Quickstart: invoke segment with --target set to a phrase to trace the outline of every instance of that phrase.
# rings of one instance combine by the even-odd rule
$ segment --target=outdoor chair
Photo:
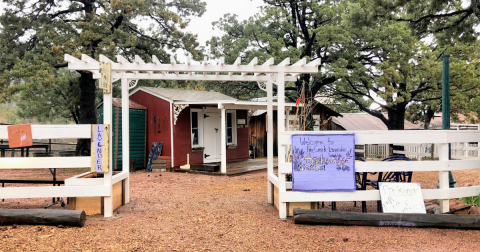
[[[356,189],[359,190],[366,190],[366,176],[367,176],[366,172],[365,172],[361,174],[359,173],[355,173],[356,183]],[[364,201],[362,201],[362,212],[367,212],[366,207],[366,202]],[[336,202],[333,201],[332,204],[332,211],[336,211]],[[365,160],[359,157],[355,156],[355,160],[365,162]],[[354,203],[354,207],[356,207],[356,200]],[[324,206],[324,202],[322,202],[322,209]]]
[[[370,180],[366,181],[366,184],[371,186],[377,190],[379,190],[379,183],[382,182],[403,182],[410,183],[412,178],[413,172],[389,172],[385,173],[383,172],[379,172],[378,175],[378,180]],[[389,162],[394,161],[412,161],[411,159],[405,156],[397,155],[393,156],[391,156],[383,159],[382,162],[385,161]],[[377,211],[380,212],[382,211],[381,201],[377,201]]]
[[[356,172],[355,174],[356,180],[356,190],[366,190],[367,176],[367,172],[363,172],[363,173]],[[362,201],[362,212],[366,213],[367,211],[366,205],[366,201]],[[363,162],[366,162],[363,158],[355,156],[355,160]],[[354,206],[355,208],[357,203],[355,200],[354,202]]]

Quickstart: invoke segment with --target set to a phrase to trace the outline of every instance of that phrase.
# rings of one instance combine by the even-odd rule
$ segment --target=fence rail
[[[412,146],[417,146],[427,143],[434,143],[439,160],[423,161],[395,162],[383,162],[377,161],[359,162],[355,163],[355,171],[360,172],[434,171],[439,171],[439,189],[423,189],[422,194],[425,199],[436,199],[440,200],[441,212],[447,212],[449,208],[448,199],[462,197],[477,196],[480,192],[480,186],[465,187],[457,188],[449,188],[448,171],[457,170],[461,170],[480,169],[480,158],[461,160],[449,160],[449,143],[461,142],[480,142],[480,132],[476,131],[442,131],[438,130],[432,131],[426,130],[424,131],[360,131],[356,132],[334,131],[321,132],[321,134],[338,134],[353,133],[355,136],[355,145],[380,144],[390,144]],[[284,162],[285,158],[279,157],[279,162],[278,177],[274,174],[269,174],[268,178],[270,182],[279,188],[279,202],[280,218],[286,217],[286,203],[291,202],[348,201],[357,201],[380,200],[379,191],[375,190],[348,192],[299,192],[287,191],[292,188],[292,182],[286,181],[285,175],[292,172],[292,164],[289,162]],[[280,147],[284,148],[291,144],[291,136],[295,134],[319,134],[319,132],[284,132],[280,134]],[[467,149],[474,148],[469,146]]]

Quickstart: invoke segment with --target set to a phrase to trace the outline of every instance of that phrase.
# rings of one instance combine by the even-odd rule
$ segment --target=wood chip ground
[[[475,251],[479,245],[480,231],[462,230],[425,229],[388,227],[307,226],[294,224],[289,220],[278,220],[278,210],[267,203],[266,172],[260,172],[234,177],[215,177],[196,174],[174,173],[148,173],[141,170],[131,174],[131,202],[114,212],[114,217],[105,221],[102,216],[89,216],[84,228],[37,226],[0,226],[0,251],[455,251]],[[10,199],[1,204],[1,208],[41,208],[52,201],[48,198],[40,199]],[[413,182],[420,182],[423,188],[435,188],[438,178],[438,172],[418,172],[413,174]],[[479,185],[480,171],[458,171],[453,173],[459,185],[470,184]],[[24,171],[11,170],[2,172],[3,177],[11,176],[26,177],[49,177],[48,171],[35,170]],[[337,209],[345,211],[361,211],[360,204],[353,208],[353,202],[337,203]],[[65,170],[58,173],[63,177],[67,177],[81,170]],[[368,212],[376,211],[376,202],[368,202]],[[331,203],[327,202],[325,208],[329,208]],[[53,209],[62,209],[58,204]],[[26,186],[24,185],[5,185],[9,186]]]

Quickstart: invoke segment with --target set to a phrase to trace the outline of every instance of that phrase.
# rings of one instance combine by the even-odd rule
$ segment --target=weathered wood
[[[0,209],[0,222],[3,225],[11,225],[15,224],[20,225],[44,225],[59,226],[57,225],[72,226],[83,227],[85,223],[86,217],[86,213],[82,210],[62,210],[40,209]]]
[[[319,224],[324,225],[343,225],[366,226],[390,226],[405,227],[428,228],[440,228],[463,229],[480,229],[480,215],[461,215],[439,214],[401,214],[379,213],[368,213],[346,212],[336,211],[316,210],[294,209],[294,220],[295,224],[306,224],[315,225]]]

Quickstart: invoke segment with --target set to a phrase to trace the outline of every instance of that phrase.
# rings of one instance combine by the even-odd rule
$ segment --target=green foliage
[[[84,54],[97,59],[101,53],[112,59],[118,54],[132,60],[135,54],[147,61],[151,61],[151,55],[155,55],[162,61],[169,61],[167,51],[182,48],[196,58],[202,57],[201,49],[194,34],[182,31],[188,23],[191,16],[201,16],[205,11],[206,4],[198,0],[175,0],[169,1],[159,0],[69,1],[12,0],[6,2],[5,12],[0,16],[0,48],[3,54],[0,60],[0,102],[11,99],[14,93],[20,92],[22,113],[26,115],[36,115],[41,120],[57,116],[64,117],[69,115],[80,123],[91,123],[95,121],[95,83],[90,73],[82,72],[68,74],[58,69],[66,67],[62,56],[67,53],[79,58]],[[152,24],[148,28],[138,25],[141,23]],[[27,102],[31,98],[45,99]]]
[[[418,37],[425,37],[433,33],[441,43],[446,45],[456,41],[461,41],[470,43],[478,40],[478,32],[474,30],[476,26],[480,25],[480,0],[462,1],[464,0],[375,0],[371,1],[364,1],[362,8],[366,11],[355,18],[368,25],[386,19],[408,23]]]
[[[478,206],[480,206],[480,194],[479,196],[465,197],[461,199],[462,201],[463,202],[467,204],[471,204],[470,205],[474,204]]]
[[[245,65],[253,58],[257,56],[260,64],[272,57],[276,58],[275,64],[288,57],[293,63],[304,57],[312,60],[320,58],[322,62],[318,73],[313,75],[307,74],[301,76],[298,81],[286,85],[286,97],[293,101],[298,97],[303,81],[306,85],[306,97],[311,98],[325,86],[333,83],[335,78],[327,66],[341,53],[331,42],[341,40],[342,34],[337,32],[337,9],[340,5],[334,1],[317,1],[311,0],[297,1],[274,0],[266,1],[260,12],[245,21],[238,21],[236,15],[226,14],[218,21],[213,23],[215,29],[222,31],[223,35],[219,37],[214,37],[206,43],[210,46],[211,54],[215,57],[225,56],[225,63],[232,64],[239,55]],[[236,97],[247,96],[257,90],[256,84],[244,83],[236,84],[224,83],[229,86],[228,90],[236,92]]]
[[[213,23],[215,29],[222,31],[224,35],[212,38],[208,43],[212,54],[216,57],[225,56],[226,62],[233,63],[238,54],[246,64],[254,57],[258,57],[260,64],[272,56],[278,61],[290,56],[293,62],[304,57],[312,59],[320,58],[322,63],[317,74],[301,76],[297,82],[286,84],[286,96],[293,102],[298,96],[302,81],[306,83],[307,95],[310,99],[319,93],[329,95],[342,102],[338,108],[343,112],[355,112],[361,110],[379,118],[391,129],[403,129],[406,116],[413,120],[420,120],[426,114],[417,110],[438,110],[441,97],[441,55],[448,53],[452,54],[451,74],[452,112],[463,113],[474,108],[475,100],[478,95],[478,60],[471,55],[477,55],[478,45],[453,43],[447,46],[438,46],[435,39],[432,43],[423,42],[413,31],[408,22],[397,22],[401,18],[410,18],[400,7],[390,8],[391,18],[372,17],[387,7],[378,1],[362,0],[338,1],[302,1],[268,0],[259,13],[247,20],[241,22],[237,20],[235,15],[227,14],[217,22]],[[225,92],[232,92],[242,86],[246,93],[251,93],[258,88],[253,84],[243,83],[236,85],[227,83]],[[388,116],[368,108],[373,103],[378,103]],[[408,1],[391,1],[399,5]]]

